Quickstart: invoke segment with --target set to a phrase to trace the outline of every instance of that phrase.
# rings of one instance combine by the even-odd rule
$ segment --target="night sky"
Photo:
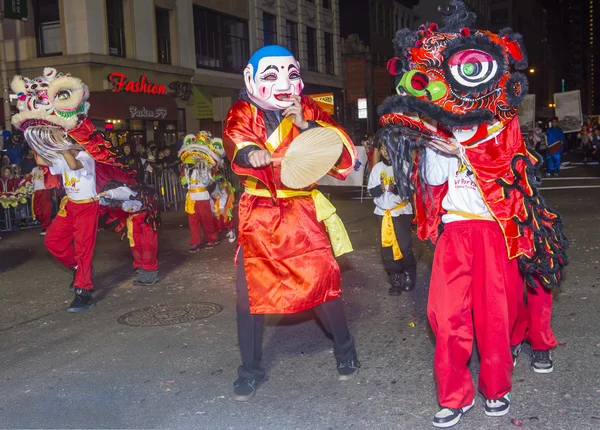
[[[439,22],[441,17],[440,13],[436,10],[440,5],[448,3],[446,0],[420,0],[419,5],[414,9],[419,18],[418,23],[425,23],[426,21],[433,22]]]

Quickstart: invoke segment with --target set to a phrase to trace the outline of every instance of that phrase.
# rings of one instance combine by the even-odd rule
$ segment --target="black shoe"
[[[521,351],[523,342],[522,342],[518,344],[510,347],[513,361],[513,367],[516,367],[517,359]]]
[[[250,400],[255,394],[261,381],[255,380],[251,380],[240,378],[234,382],[233,387],[234,387],[233,392],[232,399],[236,401],[244,402]]]
[[[337,369],[338,374],[337,376],[338,380],[343,381],[347,381],[352,379],[359,373],[359,369],[361,366],[359,361],[355,358],[352,358],[339,363],[338,362]]]
[[[215,247],[220,244],[220,241],[217,239],[216,241],[210,242],[206,244],[205,249],[211,249]]]
[[[91,290],[84,290],[79,288],[75,290],[75,297],[67,309],[67,312],[73,313],[77,312],[81,312],[86,310],[96,305],[93,301],[92,293]]]
[[[457,424],[460,420],[463,415],[472,408],[474,404],[474,399],[471,404],[461,408],[443,408],[434,415],[434,418],[432,423],[434,427],[441,428],[448,428],[453,426]]]
[[[408,271],[404,273],[403,290],[406,291],[411,291],[415,289],[416,281],[416,270],[412,270],[414,271]]]
[[[496,417],[505,415],[509,412],[510,406],[510,392],[501,398],[496,400],[486,399],[485,404],[485,414],[488,416],[492,416]]]
[[[544,374],[551,373],[553,370],[553,362],[551,352],[550,350],[533,350],[532,365],[534,372]]]
[[[137,270],[137,276],[133,283],[135,285],[145,286],[149,286],[153,285],[157,283],[159,279],[159,270],[153,271],[147,271],[141,268]]]
[[[197,244],[195,245],[191,245],[190,249],[189,250],[190,253],[195,253],[201,250],[201,245]]]
[[[391,286],[389,290],[388,289],[388,294],[392,296],[400,296],[402,291],[402,274],[400,273],[390,273],[389,276],[389,280],[391,284]]]

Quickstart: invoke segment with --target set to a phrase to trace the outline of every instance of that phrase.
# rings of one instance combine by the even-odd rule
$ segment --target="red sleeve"
[[[331,116],[321,108],[318,105],[313,99],[306,95],[301,96],[304,115],[305,119],[315,121],[318,125],[335,130],[341,138],[344,144],[344,149],[340,158],[336,164],[329,173],[329,175],[341,180],[344,180],[350,174],[356,163],[357,157],[357,151],[352,141],[343,128],[335,122]]]
[[[245,101],[238,101],[233,106],[227,116],[223,139],[224,148],[228,157],[231,162],[233,171],[240,176],[247,176],[252,177],[263,183],[274,195],[276,192],[273,176],[272,167],[268,167],[257,169],[250,167],[243,167],[234,162],[237,151],[250,145],[258,146],[262,149],[266,149],[265,143],[266,139],[266,130],[263,117],[257,109],[249,103]]]

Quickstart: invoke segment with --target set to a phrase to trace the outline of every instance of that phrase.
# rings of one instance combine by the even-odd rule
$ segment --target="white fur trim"
[[[21,93],[26,93],[25,83],[22,76],[18,75],[15,75],[12,80],[10,85],[12,92],[16,94]]]
[[[69,119],[65,119],[54,114],[48,114],[42,111],[38,110],[36,111],[26,111],[16,114],[12,117],[11,122],[15,127],[20,128],[20,124],[24,121],[30,119],[35,119],[44,120],[56,125],[62,128],[67,131],[75,127],[78,123],[78,119],[77,115],[75,115]]]

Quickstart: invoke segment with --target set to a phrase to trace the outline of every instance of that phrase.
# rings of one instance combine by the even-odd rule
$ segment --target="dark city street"
[[[432,364],[434,340],[426,317],[426,301],[433,250],[415,239],[418,262],[418,282],[416,290],[398,297],[387,296],[388,283],[380,262],[377,227],[371,202],[332,196],[356,250],[338,260],[343,272],[343,299],[362,365],[360,375],[350,382],[337,381],[331,342],[313,320],[312,311],[286,317],[268,316],[264,342],[264,359],[270,378],[250,402],[242,404],[229,399],[239,360],[235,318],[234,245],[226,241],[214,249],[188,254],[188,228],[183,213],[165,213],[159,251],[161,282],[151,287],[132,286],[131,255],[125,242],[119,243],[120,235],[111,231],[99,232],[94,261],[94,276],[99,304],[81,315],[64,312],[71,297],[67,287],[72,275],[50,259],[36,228],[5,235],[0,242],[1,289],[0,342],[0,428],[152,428],[245,429],[429,429],[436,405]],[[600,189],[598,166],[567,166],[561,178],[544,181],[542,188],[564,188],[542,191],[546,200],[562,214],[571,245],[564,283],[555,293],[553,325],[558,341],[554,373],[543,375],[531,371],[528,345],[520,356],[514,374],[513,402],[508,416],[493,419],[484,415],[481,396],[477,395],[475,406],[460,423],[460,429],[509,429],[521,423],[524,429],[598,429],[600,424],[600,232],[597,224]],[[192,307],[202,303],[214,303],[224,308],[219,314],[187,323],[168,324],[221,308]],[[124,325],[120,317],[133,311],[161,305],[166,307],[127,321],[141,326]],[[476,355],[470,364],[475,380],[479,371]]]

